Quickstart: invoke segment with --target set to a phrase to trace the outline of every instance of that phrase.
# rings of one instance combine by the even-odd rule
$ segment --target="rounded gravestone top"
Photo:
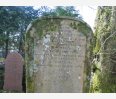
[[[51,21],[59,19],[60,20],[69,20],[80,23],[81,24],[76,27],[80,27],[78,26],[82,27],[84,28],[80,30],[83,31],[83,29],[88,30],[89,30],[89,33],[92,34],[93,30],[92,32],[91,26],[84,21],[84,20],[77,18],[66,16],[43,16],[45,17],[40,17],[36,19],[29,24],[27,28],[26,33],[31,32],[29,31],[33,29],[32,28],[36,26],[36,23],[41,23],[41,20],[46,20],[46,22],[47,24],[47,21]],[[82,25],[83,26],[81,26],[81,25]],[[39,28],[39,27],[38,26],[38,28]]]

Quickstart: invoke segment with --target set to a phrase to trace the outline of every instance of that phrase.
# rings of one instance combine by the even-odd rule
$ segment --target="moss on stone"
[[[90,31],[92,31],[91,28],[90,29],[87,25],[87,23],[81,22],[74,22],[70,24],[70,28],[71,26],[72,28],[77,30],[82,33],[87,37]]]

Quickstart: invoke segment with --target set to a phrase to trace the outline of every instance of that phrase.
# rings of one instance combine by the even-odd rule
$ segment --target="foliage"
[[[29,6],[30,7],[20,6],[19,7],[13,6],[1,6],[0,9],[0,17],[1,15],[0,20],[0,45],[2,48],[2,50],[4,50],[6,55],[5,56],[7,55],[8,51],[12,50],[16,50],[18,51],[22,50],[23,51],[24,34],[25,30],[26,30],[27,26],[33,19],[37,18],[38,11],[33,9],[33,7]]]
[[[80,15],[78,10],[77,9],[76,11],[74,6],[57,6],[53,9],[48,8],[50,7],[42,6],[39,10],[39,11],[42,17],[43,16],[68,16],[76,18],[82,19],[81,15]]]
[[[116,92],[116,84],[115,86],[116,81],[115,74],[112,73],[115,72],[115,65],[116,65],[114,61],[115,61],[115,60],[114,56],[115,57],[114,53],[115,54],[114,50],[116,50],[115,46],[116,40],[115,41],[116,36],[115,35],[111,36],[114,32],[116,28],[115,27],[115,14],[116,16],[114,9],[116,7],[109,7],[111,6],[107,7],[98,8],[97,18],[96,21],[95,32],[94,36],[95,34],[95,39],[94,50],[93,50],[95,54],[97,53],[100,57],[100,61],[96,61],[98,62],[94,63],[94,65],[98,66],[99,63],[99,68],[102,70],[98,72],[95,72],[93,77],[92,78],[92,84],[90,90],[90,92],[99,92],[108,93],[112,93]],[[112,62],[112,58],[113,56],[113,60]]]
[[[90,92],[95,93],[97,92],[102,93],[115,93],[116,91],[116,87],[115,82],[116,84],[116,78],[114,77],[113,77],[107,73],[100,72],[96,72],[93,77],[92,80],[92,84],[90,90]]]
[[[4,58],[0,58],[0,62],[3,62],[5,59]]]

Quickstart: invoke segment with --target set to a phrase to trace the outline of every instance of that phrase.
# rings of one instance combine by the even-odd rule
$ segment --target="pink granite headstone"
[[[15,91],[22,91],[22,84],[23,70],[23,64],[24,64],[22,56],[18,53],[17,52],[14,52],[10,53],[7,57],[5,61],[5,71],[4,86],[4,90]]]

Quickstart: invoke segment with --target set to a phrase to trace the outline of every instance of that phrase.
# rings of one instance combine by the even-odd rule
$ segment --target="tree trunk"
[[[23,34],[21,32],[20,34],[19,45],[19,52],[23,51],[22,50],[22,38]]]
[[[23,51],[24,53],[23,48],[23,26],[21,26],[20,36],[18,37],[20,37],[19,42],[19,53],[23,55]]]
[[[9,49],[8,51],[9,39],[9,32],[7,32],[6,35],[7,38],[5,42],[6,43],[5,50],[5,57],[6,59]]]

